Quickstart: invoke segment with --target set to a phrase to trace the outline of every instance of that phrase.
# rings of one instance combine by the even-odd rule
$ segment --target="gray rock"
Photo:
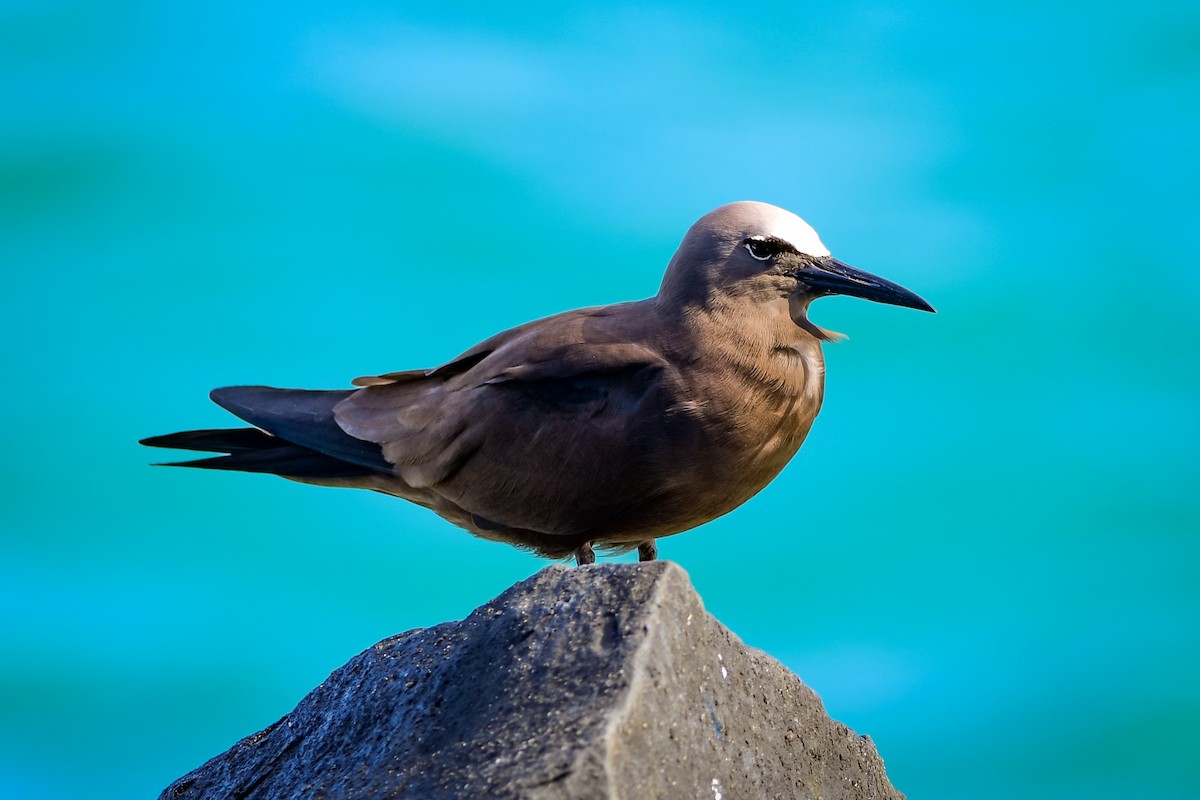
[[[827,717],[818,697],[777,661],[743,643],[705,611],[684,570],[667,561],[568,568],[555,565],[516,585],[463,620],[405,633],[380,642],[337,670],[287,716],[170,785],[161,798],[523,798],[531,800],[578,798],[701,798],[719,800],[754,798],[904,798],[890,784],[872,742]]]

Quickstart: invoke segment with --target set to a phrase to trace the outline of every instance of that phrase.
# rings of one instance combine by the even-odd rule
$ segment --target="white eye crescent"
[[[744,245],[751,256],[756,259],[762,261],[768,260],[778,252],[772,243],[765,239],[760,237],[752,237],[745,240]]]

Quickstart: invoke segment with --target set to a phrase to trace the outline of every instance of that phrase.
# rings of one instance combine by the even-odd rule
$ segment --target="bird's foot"
[[[638,556],[640,562],[653,561],[657,559],[658,553],[656,542],[653,540],[649,540],[642,543],[638,546]]]
[[[595,553],[590,542],[586,542],[576,550],[575,555],[576,565],[579,566],[594,564],[596,559]]]

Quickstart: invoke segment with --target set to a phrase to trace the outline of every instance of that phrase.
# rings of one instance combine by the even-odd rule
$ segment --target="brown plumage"
[[[838,293],[930,311],[934,310],[912,292],[833,260],[809,225],[788,212],[763,203],[728,204],[704,216],[688,231],[653,299],[565,312],[502,332],[436,369],[399,372],[355,380],[358,390],[318,391],[239,387],[214,390],[212,399],[259,429],[186,432],[143,440],[148,445],[223,453],[182,466],[266,472],[321,485],[374,489],[419,503],[478,536],[524,547],[553,559],[574,555],[580,564],[594,560],[592,545],[623,552],[638,546],[642,560],[656,557],[655,539],[692,528],[732,510],[762,489],[796,453],[821,407],[824,375],[821,342],[834,336],[807,321],[807,307],[815,297]]]

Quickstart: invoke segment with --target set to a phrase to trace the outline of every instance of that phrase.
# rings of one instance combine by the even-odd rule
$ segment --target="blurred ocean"
[[[748,642],[780,658],[822,696],[833,716],[875,739],[897,787],[915,799],[1196,797],[1200,747],[1200,366],[1200,5],[1188,3],[523,4],[246,3],[6,2],[0,10],[0,321],[4,456],[0,473],[0,798],[151,798],[171,780],[281,716],[332,670],[385,635],[463,616],[544,563],[464,534],[416,506],[363,492],[324,490],[266,477],[153,469],[139,436],[233,422],[205,397],[210,387],[241,383],[338,388],[357,375],[436,365],[501,328],[568,308],[651,296],[683,231],[706,210],[737,198],[767,200],[805,216],[838,258],[911,287],[939,308],[937,317],[843,298],[820,301],[813,319],[852,338],[829,348],[826,406],[799,458],[765,491],[737,512],[659,547],[687,569],[710,610]]]

